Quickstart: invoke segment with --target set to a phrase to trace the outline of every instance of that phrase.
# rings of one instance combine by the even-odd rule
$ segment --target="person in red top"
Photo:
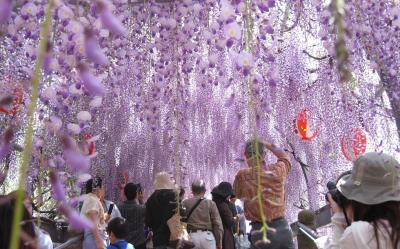
[[[240,170],[235,177],[234,186],[234,190],[236,197],[242,200],[244,204],[244,211],[246,219],[251,221],[252,229],[250,239],[252,245],[251,249],[270,249],[274,248],[285,249],[294,249],[292,237],[292,233],[289,227],[288,223],[284,217],[285,213],[285,186],[291,166],[288,154],[282,150],[269,143],[264,143],[256,139],[246,142],[245,155],[246,161],[248,168]],[[257,241],[262,240],[262,234],[253,232],[260,230],[262,226],[262,221],[260,207],[257,198],[257,162],[262,168],[260,173],[262,192],[262,204],[264,213],[269,227],[276,229],[276,232],[268,231],[267,237],[270,242],[268,245],[262,244],[255,245]],[[264,162],[266,158],[265,149],[271,151],[278,159],[276,163],[268,165]]]

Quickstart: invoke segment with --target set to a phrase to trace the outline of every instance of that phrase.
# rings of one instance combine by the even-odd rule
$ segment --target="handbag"
[[[189,236],[186,228],[186,224],[182,223],[181,220],[181,216],[177,214],[174,214],[171,218],[167,220],[167,224],[169,228],[170,232],[170,237],[169,246],[173,248],[180,249],[190,249],[195,247],[195,245],[193,242],[189,241]]]
[[[189,240],[189,233],[188,233],[186,228],[186,224],[181,221],[187,222],[194,211],[203,199],[201,199],[197,201],[197,202],[190,211],[184,220],[180,215],[176,214],[173,215],[167,222],[168,227],[171,234],[169,241],[170,241],[169,246],[179,249],[190,249],[195,247],[195,244]]]
[[[248,249],[251,247],[251,243],[249,240],[248,236],[245,234],[240,234],[240,221],[238,218],[238,221],[236,229],[236,234],[234,235],[235,243],[235,248],[238,249]]]
[[[170,234],[170,239],[169,246],[178,249],[190,249],[195,247],[194,243],[190,241],[189,235],[186,228],[186,224],[181,221],[184,220],[186,223],[193,212],[197,207],[203,199],[199,199],[192,209],[191,209],[186,218],[183,219],[182,217],[176,213],[167,221],[167,224],[170,230],[171,236]]]
[[[251,246],[251,244],[249,240],[247,235],[239,235],[235,234],[234,237],[235,241],[236,249],[249,249]]]

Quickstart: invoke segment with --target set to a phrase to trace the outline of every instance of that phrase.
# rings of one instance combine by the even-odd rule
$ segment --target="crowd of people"
[[[148,248],[161,249],[187,248],[204,249],[237,249],[237,238],[241,235],[247,235],[251,249],[295,249],[291,228],[285,218],[285,187],[291,167],[290,158],[286,152],[272,144],[251,139],[246,144],[244,155],[246,159],[247,167],[237,172],[233,184],[223,181],[211,190],[212,199],[206,199],[206,182],[200,178],[191,183],[191,194],[189,198],[184,198],[184,190],[177,187],[172,176],[165,172],[157,173],[154,180],[154,191],[146,201],[140,184],[127,183],[124,188],[124,201],[118,205],[110,201],[104,199],[104,188],[101,178],[95,177],[87,182],[85,187],[86,195],[80,209],[81,214],[89,218],[95,225],[93,229],[84,231],[83,242],[83,249],[144,249]],[[326,195],[331,208],[333,229],[330,237],[323,247],[327,249],[362,249],[366,248],[377,249],[400,249],[400,198],[399,163],[392,157],[383,153],[372,152],[362,155],[355,161],[352,170],[342,175]],[[1,204],[0,215],[0,248],[8,248],[6,239],[10,234],[9,230],[10,224],[3,223],[3,217],[10,215],[13,197],[5,204]],[[176,230],[170,225],[178,214],[180,224],[185,224],[180,230],[187,232],[187,236],[180,243],[173,240]],[[31,223],[25,223],[28,233],[34,238],[35,229]],[[275,163],[266,165],[268,153],[276,157]],[[267,224],[267,242],[262,235]],[[21,244],[21,248],[29,248],[29,241]],[[24,215],[28,219],[30,215],[28,210]],[[252,229],[247,229],[246,219]],[[237,205],[239,199],[242,205]],[[191,242],[185,244],[186,239]],[[304,212],[304,217],[309,214]]]

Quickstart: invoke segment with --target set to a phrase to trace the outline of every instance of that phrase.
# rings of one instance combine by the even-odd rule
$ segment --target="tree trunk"
[[[389,76],[390,74],[385,72],[382,68],[379,74],[386,92],[387,92],[391,106],[391,107],[397,128],[397,133],[400,140],[400,101],[399,90],[400,90],[397,81],[396,77]]]

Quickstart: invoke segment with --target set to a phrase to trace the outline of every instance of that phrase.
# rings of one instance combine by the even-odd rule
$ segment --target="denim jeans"
[[[295,249],[293,241],[292,233],[287,221],[283,218],[282,218],[269,222],[268,221],[268,226],[272,228],[276,229],[276,232],[268,231],[267,233],[267,237],[270,243],[265,245],[255,246],[256,242],[262,239],[262,233],[252,233],[261,229],[262,224],[258,222],[252,222],[251,224],[252,228],[250,233],[251,249]]]

